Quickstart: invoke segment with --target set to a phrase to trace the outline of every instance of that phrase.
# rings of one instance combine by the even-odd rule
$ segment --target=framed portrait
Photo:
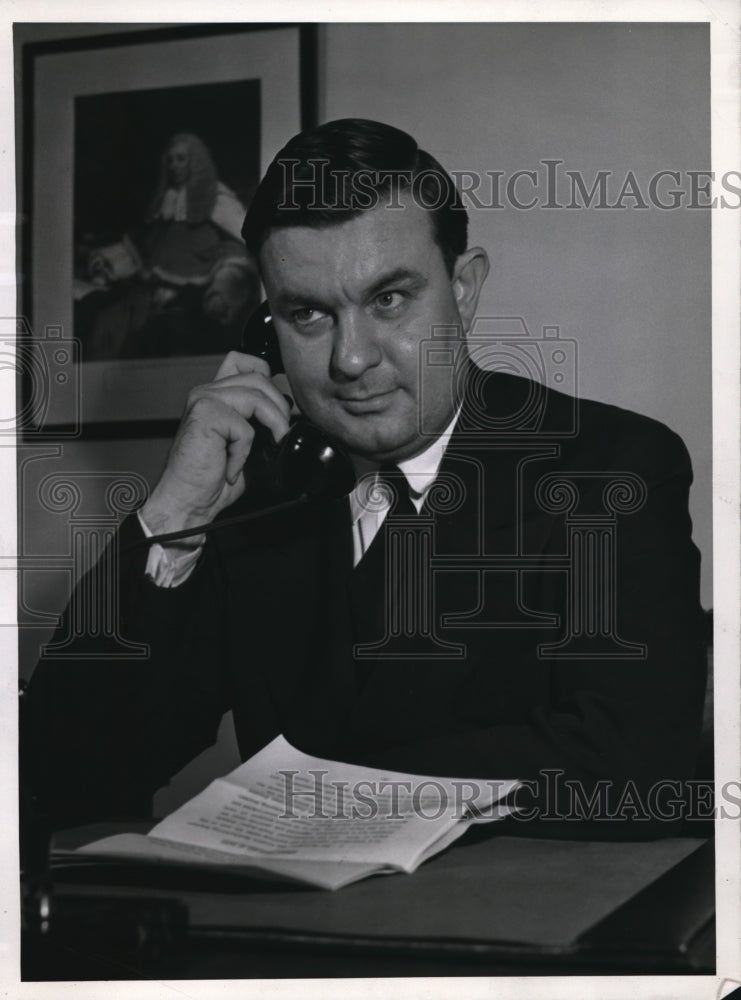
[[[159,434],[180,415],[189,387],[210,379],[225,351],[239,346],[242,325],[261,300],[258,269],[244,247],[239,231],[252,195],[271,158],[292,135],[316,121],[315,28],[310,25],[200,25],[95,36],[27,46],[25,72],[24,200],[23,331],[30,369],[43,389],[44,406],[33,406],[34,378],[26,381],[27,434],[59,437],[95,434],[137,436]]]

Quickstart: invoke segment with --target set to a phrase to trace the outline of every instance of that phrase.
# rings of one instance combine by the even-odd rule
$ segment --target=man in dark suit
[[[699,563],[686,506],[692,470],[683,443],[663,425],[615,407],[584,401],[510,373],[514,361],[533,359],[533,345],[474,327],[477,300],[489,266],[484,249],[467,247],[467,217],[448,174],[405,133],[377,123],[350,119],[321,126],[292,140],[271,165],[248,212],[243,235],[259,261],[290,389],[287,400],[263,360],[237,352],[226,357],[214,381],[193,391],[163,475],[142,510],[125,522],[119,535],[121,635],[150,647],[147,660],[85,659],[85,635],[74,638],[81,657],[64,666],[39,663],[28,700],[34,747],[32,778],[57,824],[146,809],[151,793],[214,739],[222,714],[232,708],[241,754],[248,757],[279,733],[313,754],[413,772],[472,778],[516,777],[526,780],[535,812],[584,819],[593,802],[617,837],[671,832],[679,783],[693,775],[705,684],[702,616],[698,598]],[[261,501],[260,476],[244,476],[258,423],[278,441],[287,433],[293,406],[350,453],[359,483],[349,499],[163,546],[142,544],[146,536],[197,527]],[[553,338],[536,344],[547,377],[568,364],[568,346]],[[501,355],[495,373],[476,366],[495,343]]]

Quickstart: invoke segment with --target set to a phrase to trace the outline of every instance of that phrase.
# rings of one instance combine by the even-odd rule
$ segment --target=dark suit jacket
[[[147,659],[41,661],[30,683],[28,768],[58,824],[144,809],[149,795],[214,740],[222,714],[231,707],[241,752],[245,759],[280,732],[300,748],[319,755],[418,773],[470,777],[542,780],[544,769],[578,783],[587,794],[605,780],[613,803],[628,780],[644,795],[655,782],[691,777],[699,738],[705,682],[704,624],[698,597],[699,560],[686,507],[692,469],[679,436],[653,420],[605,404],[579,401],[504,373],[488,377],[483,399],[468,399],[439,472],[458,492],[433,518],[434,626],[438,639],[465,646],[464,657],[355,661],[352,649],[360,634],[353,608],[375,607],[362,621],[361,639],[382,620],[351,560],[352,544],[347,501],[290,517],[215,532],[191,579],[177,589],[161,590],[143,578],[147,548],[126,549],[141,536],[135,516],[120,528],[120,619],[122,636],[150,645]],[[590,558],[604,578],[582,589]],[[83,655],[87,638],[74,640]]]

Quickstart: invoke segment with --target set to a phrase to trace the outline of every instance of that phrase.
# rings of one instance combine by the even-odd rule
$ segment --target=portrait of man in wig
[[[182,132],[171,135],[162,153],[156,187],[143,223],[131,228],[119,242],[94,249],[88,263],[91,284],[107,297],[89,327],[86,356],[88,360],[195,353],[208,353],[228,347],[245,316],[256,303],[257,273],[241,242],[240,231],[245,208],[235,193],[219,179],[217,167],[205,142],[194,133]]]

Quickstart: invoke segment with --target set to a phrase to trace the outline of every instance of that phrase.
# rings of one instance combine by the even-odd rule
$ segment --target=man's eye
[[[396,291],[387,291],[379,294],[376,299],[377,305],[384,310],[392,310],[397,308],[402,305],[404,298],[403,293]]]
[[[312,307],[303,307],[293,311],[291,315],[293,321],[296,325],[305,326],[315,322],[327,315],[323,311]]]

